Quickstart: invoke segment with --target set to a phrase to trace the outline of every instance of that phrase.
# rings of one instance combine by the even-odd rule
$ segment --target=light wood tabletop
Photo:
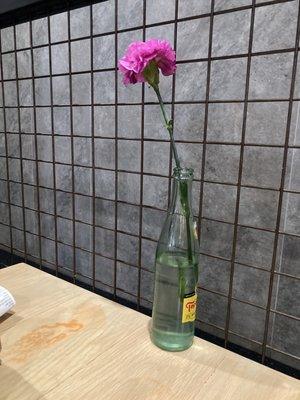
[[[0,285],[6,287],[15,297],[17,304],[11,312],[0,318],[0,335],[2,343],[0,374],[0,400],[35,400],[39,399],[56,400],[80,399],[89,400],[188,400],[192,399],[211,400],[271,400],[300,399],[300,383],[294,379],[196,337],[193,345],[187,352],[169,353],[156,348],[149,340],[148,328],[150,319],[146,316],[48,274],[25,264],[20,264],[0,270]]]

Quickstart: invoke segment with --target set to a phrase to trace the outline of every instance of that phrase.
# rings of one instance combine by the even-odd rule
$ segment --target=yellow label
[[[186,295],[185,296],[183,300],[182,322],[182,323],[191,322],[195,321],[196,315],[196,314],[197,294],[193,293]]]

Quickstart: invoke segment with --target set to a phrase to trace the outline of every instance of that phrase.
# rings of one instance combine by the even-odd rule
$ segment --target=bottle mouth
[[[194,175],[194,169],[192,168],[181,168],[175,167],[173,170],[173,177],[176,179],[184,180],[188,180],[193,179]]]

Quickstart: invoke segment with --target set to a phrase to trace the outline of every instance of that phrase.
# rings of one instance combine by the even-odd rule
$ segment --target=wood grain
[[[33,268],[25,264],[18,265],[0,270],[0,284],[12,292],[18,303],[11,314],[0,320],[0,333],[2,344],[0,375],[0,400],[61,400],[76,399],[95,400],[107,399],[112,400],[190,400],[194,399],[213,400],[300,400],[300,383],[294,379],[200,339],[196,338],[193,347],[186,351],[178,353],[168,353],[153,346],[149,339],[148,329],[150,318]]]

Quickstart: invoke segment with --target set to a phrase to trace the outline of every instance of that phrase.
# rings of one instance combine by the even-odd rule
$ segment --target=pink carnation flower
[[[125,56],[119,60],[119,70],[124,74],[123,81],[124,84],[134,84],[138,82],[145,82],[146,80],[143,74],[144,70],[152,60],[155,62],[157,66],[162,72],[162,74],[166,76],[174,74],[176,67],[176,54],[169,43],[165,40],[151,39],[145,42],[140,41],[131,43],[127,49]]]

